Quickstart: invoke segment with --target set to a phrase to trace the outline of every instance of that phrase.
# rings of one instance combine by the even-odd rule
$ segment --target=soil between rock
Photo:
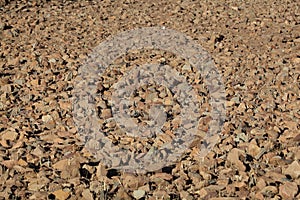
[[[104,1],[0,1],[0,81],[0,199],[225,199],[300,199],[300,124],[300,24],[300,9],[297,1],[250,1],[246,2],[223,1]],[[227,117],[220,140],[210,153],[203,159],[199,159],[197,145],[191,146],[178,162],[161,170],[144,174],[133,174],[106,167],[92,156],[77,133],[72,116],[72,104],[71,99],[74,80],[78,73],[78,69],[94,48],[108,37],[131,28],[162,26],[179,31],[191,37],[211,54],[217,68],[222,76],[226,91],[226,107]],[[186,72],[182,72],[193,85],[195,79],[184,61],[161,51],[133,52],[125,55],[114,63],[116,68],[122,68],[122,63],[132,66],[148,62],[162,62]],[[133,114],[139,124],[148,117],[147,109],[141,99],[162,101],[167,111],[174,116],[178,113],[175,101],[165,88],[151,85],[137,92],[138,107],[132,109],[144,115]],[[102,127],[108,134],[111,140],[126,147],[135,146],[140,152],[148,152],[152,144],[159,146],[172,139],[172,130],[159,139],[150,142],[136,140],[114,132],[115,124],[109,123]],[[96,101],[100,107],[99,120],[112,117],[105,100],[110,97],[109,88],[112,79],[119,75],[108,71],[103,83],[99,88],[103,98]],[[198,88],[201,92],[203,103],[201,109],[209,110],[207,90],[199,79]],[[207,130],[208,115],[200,119],[201,137]],[[165,127],[174,127],[175,122],[170,121]]]

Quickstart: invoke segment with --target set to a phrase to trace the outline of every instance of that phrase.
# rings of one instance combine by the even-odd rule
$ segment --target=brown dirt
[[[295,1],[200,1],[135,1],[131,0],[109,1],[9,1],[1,0],[0,5],[0,145],[0,199],[170,199],[227,199],[300,199],[300,78],[300,4]],[[78,69],[95,47],[108,37],[130,29],[151,26],[162,26],[179,31],[191,37],[211,54],[226,86],[226,95],[227,117],[222,134],[223,136],[211,152],[202,161],[197,155],[197,146],[192,146],[178,162],[159,171],[142,174],[132,174],[108,168],[92,157],[80,139],[73,121],[71,95]],[[165,59],[175,67],[182,67],[182,62],[167,54],[150,52],[153,60]],[[124,55],[123,59],[133,66],[148,59],[145,52],[132,58],[132,54]],[[113,136],[112,140],[123,140],[121,144],[127,146],[133,143],[133,139]],[[148,151],[150,147],[141,141],[141,151]],[[100,118],[110,117],[109,110],[105,110]],[[139,112],[144,112],[145,108],[140,106]],[[203,117],[204,130],[207,119]],[[146,94],[151,87],[143,89]],[[113,135],[113,131],[106,129],[107,132]]]

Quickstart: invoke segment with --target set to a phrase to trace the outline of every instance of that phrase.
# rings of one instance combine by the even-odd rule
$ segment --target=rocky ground
[[[167,1],[135,1],[131,0],[109,1],[47,1],[15,1],[1,0],[0,5],[0,186],[0,199],[150,199],[213,199],[217,200],[244,199],[300,199],[300,49],[300,2],[290,0],[280,1],[216,1],[171,0]],[[189,36],[211,54],[216,66],[222,77],[226,92],[226,118],[221,137],[213,149],[201,160],[198,155],[198,145],[191,145],[176,163],[164,167],[160,170],[140,174],[126,172],[109,167],[93,157],[93,153],[86,149],[74,123],[71,98],[75,80],[78,75],[78,70],[95,47],[108,38],[122,31],[143,27],[154,27],[155,25],[178,31]],[[193,68],[187,67],[185,60],[163,50],[151,50],[129,52],[116,60],[113,66],[116,70],[106,71],[98,88],[101,98],[96,100],[99,107],[99,122],[107,136],[115,144],[128,148],[135,147],[142,153],[172,140],[172,131],[179,125],[170,119],[165,125],[165,135],[158,139],[140,140],[119,132],[115,122],[105,123],[107,119],[112,117],[108,103],[111,96],[110,88],[121,76],[116,71],[147,63],[166,63],[182,73],[187,79],[202,95],[202,111],[211,110],[208,99],[209,94],[200,79],[195,78]],[[156,85],[149,85],[138,89],[134,100],[138,102],[137,106],[132,108],[132,112],[144,113],[140,116],[133,114],[139,125],[144,122],[149,114],[147,103],[161,102],[168,113],[175,117],[179,108],[172,95],[166,88]],[[208,130],[207,123],[210,119],[208,114],[199,120],[201,134]]]

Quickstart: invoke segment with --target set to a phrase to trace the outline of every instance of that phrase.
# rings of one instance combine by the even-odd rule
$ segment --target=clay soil
[[[300,199],[300,1],[289,0],[217,1],[172,0],[168,1],[142,1],[124,0],[84,1],[54,0],[16,1],[0,0],[0,199],[90,199],[152,199],[209,199],[220,200],[243,199],[272,199],[277,200]],[[212,150],[201,160],[198,154],[198,143],[201,143],[201,137],[173,164],[152,172],[142,173],[131,173],[106,166],[87,149],[74,124],[71,99],[78,70],[95,47],[106,39],[122,31],[138,28],[159,26],[178,31],[190,37],[199,44],[211,55],[220,74],[226,90],[226,120],[219,140]],[[124,135],[118,135],[115,123],[104,121],[112,117],[110,107],[106,105],[109,100],[111,82],[118,80],[118,76],[108,70],[99,85],[99,90],[103,99],[98,99],[99,111],[99,120],[110,139],[116,144],[126,148],[137,147],[142,152],[147,152],[153,146],[172,140],[171,135],[149,141],[143,141]],[[186,65],[185,61],[171,54],[156,49],[142,52],[129,52],[114,63],[115,70],[148,62],[163,62],[172,66],[186,76],[192,85],[198,85],[202,93],[203,107],[209,111],[208,94],[202,83],[194,78],[192,68]],[[147,98],[160,99],[175,116],[177,105],[164,87],[150,86],[141,89],[137,96],[138,106],[132,110],[147,115]],[[203,116],[200,120],[202,135],[207,131],[207,122],[210,116]],[[169,121],[169,128],[174,128],[175,121]],[[140,124],[144,121],[138,116],[134,116]]]

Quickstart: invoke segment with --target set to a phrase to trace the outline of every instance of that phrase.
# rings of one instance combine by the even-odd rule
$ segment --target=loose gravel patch
[[[26,1],[14,1],[0,0],[0,185],[0,199],[141,199],[213,199],[217,200],[242,199],[300,199],[300,52],[300,7],[298,1],[264,1],[260,0],[248,1],[174,1],[135,1],[131,0],[105,1],[48,1],[44,0]],[[212,107],[209,102],[210,94],[200,74],[185,60],[177,55],[157,49],[136,51],[131,51],[115,60],[102,76],[97,87],[98,97],[96,103],[101,130],[110,141],[119,148],[125,148],[142,156],[171,141],[175,137],[174,132],[181,124],[176,118],[180,113],[180,105],[176,100],[176,96],[167,88],[154,83],[138,87],[131,99],[130,116],[137,125],[146,125],[153,114],[149,109],[149,105],[162,105],[164,114],[158,119],[167,119],[163,125],[164,133],[156,136],[136,138],[123,132],[112,118],[110,99],[113,91],[112,85],[121,78],[124,73],[134,67],[149,63],[167,65],[178,71],[197,92],[200,105],[199,128],[196,138],[176,163],[158,170],[144,173],[127,172],[106,166],[88,150],[74,122],[72,110],[72,93],[78,70],[96,47],[106,39],[124,31],[139,28],[157,26],[175,30],[187,35],[204,48],[212,57],[224,83],[226,94],[226,120],[217,143],[211,151],[204,157],[199,156],[199,147],[209,128]],[[112,161],[116,165],[127,160],[126,156]]]

